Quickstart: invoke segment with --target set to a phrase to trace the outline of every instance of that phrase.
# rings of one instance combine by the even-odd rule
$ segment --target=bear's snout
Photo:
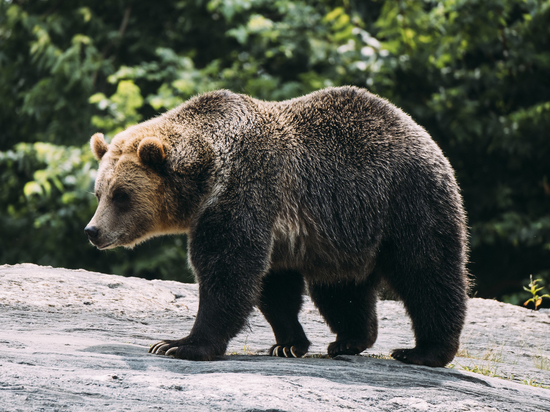
[[[94,243],[94,240],[98,240],[97,239],[99,235],[99,229],[95,226],[87,226],[84,230],[86,234],[87,234],[90,241]]]

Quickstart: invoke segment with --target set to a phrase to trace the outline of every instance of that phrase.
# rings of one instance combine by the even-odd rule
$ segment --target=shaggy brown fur
[[[210,360],[224,353],[228,343],[243,327],[254,305],[258,306],[272,326],[277,341],[269,353],[275,356],[304,356],[310,345],[297,318],[306,282],[311,297],[337,338],[328,348],[329,355],[356,354],[373,345],[377,337],[376,290],[381,280],[390,285],[403,301],[412,321],[416,339],[416,348],[394,350],[393,357],[404,362],[441,367],[451,361],[457,351],[466,309],[467,274],[465,269],[467,249],[465,215],[452,168],[430,136],[408,116],[387,101],[356,87],[330,88],[284,102],[265,102],[226,91],[203,94],[164,115],[121,132],[108,146],[101,134],[92,136],[91,147],[100,164],[96,185],[99,208],[86,229],[92,243],[101,249],[134,245],[149,237],[170,233],[188,233],[189,259],[199,284],[200,304],[195,325],[185,339],[158,342],[150,351],[185,359]]]

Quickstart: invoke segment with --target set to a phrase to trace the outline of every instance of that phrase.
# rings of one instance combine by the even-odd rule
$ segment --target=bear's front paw
[[[200,361],[209,361],[214,360],[215,357],[222,356],[225,352],[225,345],[218,345],[188,338],[184,338],[179,340],[166,340],[158,342],[150,348],[148,352],[153,354],[171,356],[175,358],[182,359]]]
[[[270,348],[269,353],[270,356],[278,357],[301,358],[307,353],[310,343],[309,341],[301,342],[295,342],[275,344]]]
[[[340,355],[355,355],[360,353],[369,347],[368,342],[364,339],[345,339],[341,340],[338,340],[329,344],[327,352],[330,357],[334,357]]]

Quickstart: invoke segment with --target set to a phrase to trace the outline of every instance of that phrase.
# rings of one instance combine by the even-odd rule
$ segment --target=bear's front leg
[[[171,356],[182,359],[209,361],[224,354],[229,342],[244,326],[259,297],[262,277],[267,270],[271,239],[268,230],[253,217],[243,208],[231,216],[211,208],[204,211],[189,237],[189,255],[199,283],[199,308],[193,328],[187,337],[177,340],[165,340],[154,345],[148,352],[155,354]]]
[[[303,302],[304,282],[302,274],[296,271],[271,271],[263,278],[261,295],[258,303],[258,307],[272,327],[277,342],[270,349],[268,353],[272,356],[300,358],[307,353],[310,344],[298,319],[298,315]]]

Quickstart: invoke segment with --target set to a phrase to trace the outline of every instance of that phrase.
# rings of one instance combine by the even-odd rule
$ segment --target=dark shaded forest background
[[[131,250],[100,252],[89,245],[82,229],[93,214],[97,202],[92,194],[96,166],[88,147],[89,136],[100,130],[110,138],[127,126],[155,116],[201,92],[222,88],[272,101],[290,98],[329,86],[358,85],[384,97],[405,110],[434,137],[452,163],[462,189],[471,229],[471,272],[475,280],[474,292],[479,296],[519,303],[529,297],[522,289],[532,275],[550,285],[550,0],[409,0],[393,1],[359,0],[167,0],[163,1],[27,0],[1,0],[0,9],[0,264],[25,262],[142,277],[190,281],[184,236],[158,238]]]

